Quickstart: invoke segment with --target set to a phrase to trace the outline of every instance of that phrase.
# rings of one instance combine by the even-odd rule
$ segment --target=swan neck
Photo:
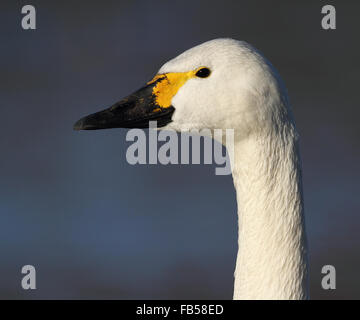
[[[238,206],[238,253],[235,274],[234,299],[305,299],[307,295],[307,273],[306,250],[301,174],[301,166],[298,151],[296,133],[292,129],[285,128],[283,133],[278,132],[259,137],[255,136],[244,141],[235,142],[234,153],[233,178],[236,191]]]

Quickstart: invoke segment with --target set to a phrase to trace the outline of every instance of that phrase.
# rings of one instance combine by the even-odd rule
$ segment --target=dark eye
[[[195,76],[196,75],[198,77],[203,78],[207,78],[210,74],[211,73],[210,69],[209,69],[205,67],[200,69],[196,72]]]

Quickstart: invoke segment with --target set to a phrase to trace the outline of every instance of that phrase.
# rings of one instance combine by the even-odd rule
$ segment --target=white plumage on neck
[[[303,205],[301,179],[301,172],[296,137],[295,133],[292,128],[285,128],[280,132],[274,132],[264,137],[254,136],[244,141],[235,144],[233,176],[237,196],[239,229],[238,252],[235,274],[234,299],[302,299],[307,298],[307,291],[306,242],[304,230]]]

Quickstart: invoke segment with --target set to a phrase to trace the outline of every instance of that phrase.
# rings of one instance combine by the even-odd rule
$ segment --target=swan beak
[[[93,130],[113,128],[149,128],[149,121],[157,121],[157,127],[162,127],[171,122],[171,118],[174,111],[175,110],[173,106],[162,107],[157,104],[154,89],[159,81],[160,81],[164,78],[159,78],[150,82],[145,86],[134,93],[118,102],[112,106],[106,109],[84,117],[77,121],[74,125],[74,130]]]

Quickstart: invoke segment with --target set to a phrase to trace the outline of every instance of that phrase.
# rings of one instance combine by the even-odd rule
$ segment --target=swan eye
[[[205,67],[204,67],[202,68],[201,68],[197,71],[195,75],[198,77],[203,78],[207,78],[211,73],[210,69],[209,69]]]

